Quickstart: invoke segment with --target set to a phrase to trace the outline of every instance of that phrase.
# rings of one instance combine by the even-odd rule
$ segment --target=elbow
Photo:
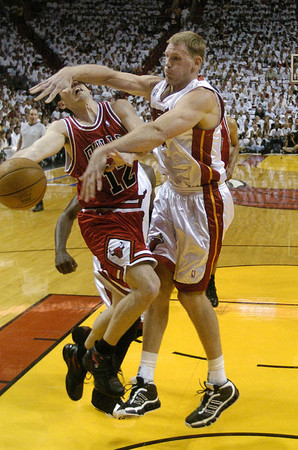
[[[151,124],[153,128],[153,136],[155,136],[156,142],[156,146],[161,145],[170,137],[167,132],[167,130],[162,127],[158,125],[159,124],[154,122]]]

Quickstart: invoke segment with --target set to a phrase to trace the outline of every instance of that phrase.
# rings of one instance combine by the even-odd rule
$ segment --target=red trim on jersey
[[[112,108],[110,103],[108,102],[104,102],[105,108],[106,106],[107,111],[113,120],[126,132],[128,131],[126,129],[121,122],[120,118],[117,115]]]
[[[130,288],[129,288],[128,284],[121,280],[117,280],[117,284],[104,270],[99,270],[98,272],[101,277],[105,279],[107,283],[114,287],[114,289],[118,291],[120,293],[126,295],[130,292]]]
[[[216,183],[211,184],[203,187],[204,199],[205,206],[208,222],[210,238],[210,244],[209,253],[204,276],[198,285],[199,290],[203,292],[207,288],[212,271],[215,266],[219,256],[222,244],[223,230],[224,225],[223,218],[224,207],[222,198]]]
[[[210,245],[206,268],[203,278],[198,283],[192,284],[186,284],[173,281],[177,289],[183,292],[204,292],[207,288],[211,274],[219,256],[222,244],[223,228],[223,212],[224,208],[222,198],[216,183],[211,184],[203,187],[204,200],[208,222],[210,238]]]
[[[167,257],[154,253],[154,256],[157,261],[167,267],[167,268],[170,272],[174,274],[175,270],[175,264],[170,260]]]
[[[175,281],[174,280],[174,284],[178,291],[185,292],[198,292],[202,291],[202,293],[205,289],[198,288],[200,283],[196,284],[186,284]]]
[[[69,116],[65,119],[68,119],[77,127],[81,130],[87,131],[92,131],[96,129],[101,125],[103,118],[103,108],[101,104],[99,103],[97,103],[97,113],[95,121],[92,125],[86,125],[82,124],[72,115]]]
[[[213,136],[214,130],[202,130],[198,128],[193,128],[192,155],[197,162],[201,168],[201,185],[205,185],[212,182],[216,182],[220,180],[220,176],[219,172],[211,168],[211,153],[213,140]]]

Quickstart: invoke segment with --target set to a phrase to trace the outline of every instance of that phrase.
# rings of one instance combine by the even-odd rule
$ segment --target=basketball
[[[45,195],[47,184],[47,180],[43,170],[38,163],[26,158],[13,158],[3,162],[0,166],[0,202],[7,207],[18,210],[28,209],[40,202]]]

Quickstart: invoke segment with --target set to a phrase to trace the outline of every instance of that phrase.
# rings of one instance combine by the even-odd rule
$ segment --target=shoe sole
[[[239,397],[239,393],[238,389],[235,393],[234,397],[227,402],[217,414],[213,417],[209,419],[205,419],[205,421],[199,422],[195,422],[191,424],[185,421],[185,425],[188,427],[193,428],[202,428],[206,426],[209,426],[215,422],[219,418],[223,411],[224,411],[234,403],[236,402],[236,401]]]
[[[148,413],[152,412],[160,408],[161,407],[161,403],[159,402],[155,405],[148,405],[144,407],[145,411],[133,413],[129,413],[124,410],[122,410],[116,411],[114,417],[120,420],[123,419],[130,418],[134,418],[141,417]]]
[[[97,407],[91,402],[91,405],[98,411],[102,413],[106,414],[106,416],[113,418],[115,417],[110,413],[107,413],[107,412]]]

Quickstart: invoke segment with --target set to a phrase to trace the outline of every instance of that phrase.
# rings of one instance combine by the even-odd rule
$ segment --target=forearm
[[[229,180],[232,176],[237,162],[240,149],[239,145],[238,145],[234,147],[231,147],[230,152],[230,159],[226,170],[227,174],[227,179]]]
[[[82,65],[65,67],[59,71],[68,75],[74,81],[80,81],[96,85],[99,84],[104,84],[108,81],[112,74],[112,70],[107,67],[99,65],[93,64],[84,64]]]
[[[144,125],[132,131],[128,134],[121,137],[108,144],[103,147],[99,147],[95,152],[100,152],[104,151],[107,157],[111,155],[114,151],[118,151],[120,153],[147,153],[151,151],[156,147],[162,144],[165,140],[166,135],[159,127],[155,125],[155,121]]]
[[[55,232],[55,253],[59,252],[66,251],[66,244],[71,232],[73,222],[74,221],[67,219],[67,217],[61,215],[58,220],[56,225]]]
[[[46,158],[54,155],[59,152],[65,143],[65,137],[62,131],[64,130],[64,126],[60,121],[56,121],[49,127],[45,135],[34,142],[31,146],[18,151],[12,156],[18,158],[22,157],[26,158],[39,162]]]
[[[12,157],[13,158],[27,158],[32,160],[36,162],[39,162],[43,160],[44,159],[38,151],[39,150],[30,147],[30,148],[20,150],[15,153]]]

